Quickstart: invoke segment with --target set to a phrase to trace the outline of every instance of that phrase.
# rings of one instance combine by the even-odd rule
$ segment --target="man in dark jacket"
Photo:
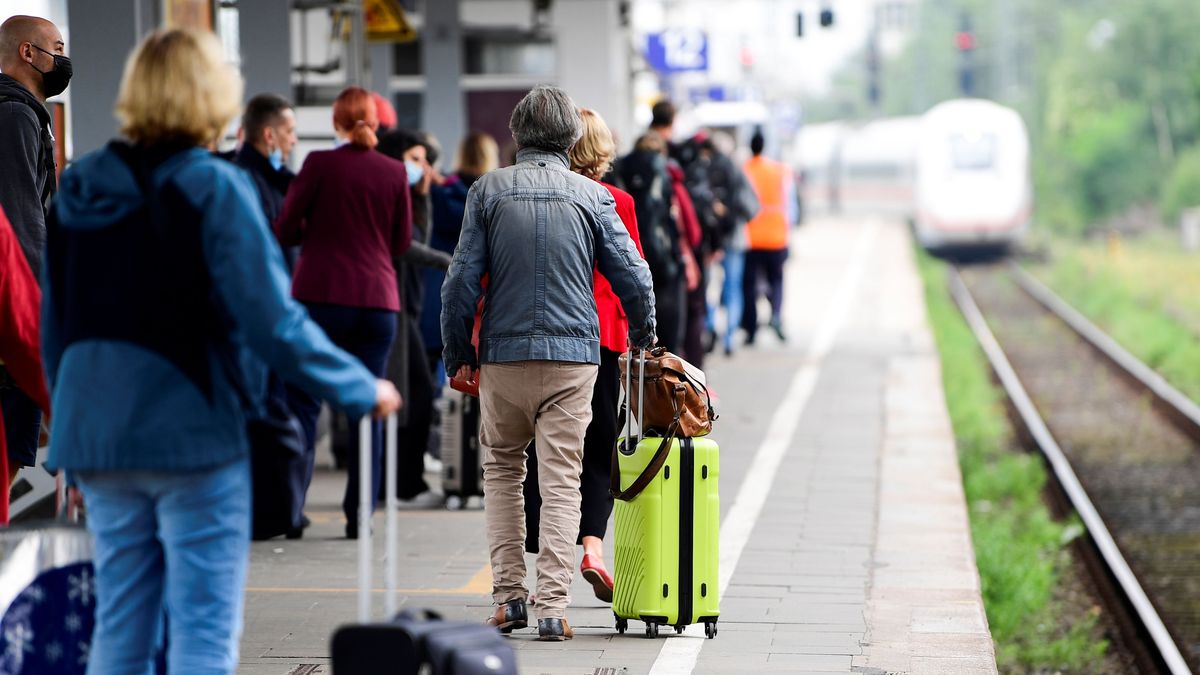
[[[256,185],[268,223],[273,223],[281,210],[289,186],[295,175],[288,167],[286,163],[297,140],[295,115],[289,100],[274,94],[260,94],[251,99],[247,104],[242,120],[243,143],[234,157],[235,163],[247,171]]]
[[[252,508],[252,538],[262,541],[284,533],[289,539],[300,538],[310,521],[302,512],[310,469],[304,447],[303,428],[288,406],[287,384],[273,371],[268,377],[263,417],[256,427],[258,434],[251,453],[253,499]],[[280,95],[260,94],[250,99],[242,116],[241,125],[243,142],[232,156],[233,162],[246,171],[254,184],[267,222],[273,223],[281,211],[288,189],[295,175],[285,164],[297,140],[295,115],[291,103]],[[287,247],[283,251],[289,272],[293,270],[300,247]],[[299,457],[278,450],[292,448],[299,450]]]
[[[615,171],[616,182],[633,196],[645,259],[651,271],[656,302],[657,343],[670,351],[682,351],[687,291],[684,252],[688,245],[673,215],[673,182],[668,170],[664,142],[656,132],[650,131],[637,139],[633,151],[619,161]]]
[[[70,60],[63,55],[65,44],[60,31],[48,20],[27,16],[13,16],[0,25],[0,114],[0,206],[8,216],[22,251],[35,278],[40,275],[45,235],[45,217],[56,186],[53,130],[45,99],[64,92],[72,74]],[[10,469],[8,486],[20,467],[34,465],[40,430],[40,414],[37,404],[11,380],[6,370],[0,367],[0,409],[3,415]]]

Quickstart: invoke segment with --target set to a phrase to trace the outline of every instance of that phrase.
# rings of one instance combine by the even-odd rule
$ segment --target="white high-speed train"
[[[938,104],[922,116],[881,119],[863,124],[833,123],[809,126],[799,132],[791,157],[801,178],[800,190],[805,214],[879,215],[910,221],[920,244],[931,249],[1004,249],[1020,240],[1029,227],[1032,207],[1032,187],[1029,168],[1029,142],[1025,126],[1017,112],[984,99],[959,99]]]

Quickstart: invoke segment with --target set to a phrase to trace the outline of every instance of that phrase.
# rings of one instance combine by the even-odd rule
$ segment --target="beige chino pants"
[[[570,587],[573,579],[580,514],[580,480],[584,435],[591,418],[591,399],[597,372],[597,365],[550,361],[525,361],[482,365],[480,378],[481,436],[485,512],[493,576],[493,600],[498,604],[527,597],[524,551],[525,525],[522,485],[526,474],[526,448],[536,437],[540,492],[542,499],[539,551],[536,563],[537,618],[563,618],[570,601]]]

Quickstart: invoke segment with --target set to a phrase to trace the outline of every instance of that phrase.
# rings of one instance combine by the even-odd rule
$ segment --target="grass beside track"
[[[1048,476],[1040,458],[1020,449],[1013,439],[1004,404],[1004,393],[992,382],[990,366],[945,288],[946,264],[918,251],[930,321],[941,356],[946,401],[956,438],[983,598],[1001,672],[1101,672],[1107,645],[1098,624],[1097,611],[1088,604],[1062,597],[1058,580],[1072,571],[1068,543],[1082,531],[1075,518],[1064,523],[1054,521],[1041,497]]]
[[[1030,271],[1127,349],[1192,399],[1200,401],[1200,292],[1200,255],[1183,252],[1173,240],[1156,236],[1109,245],[1101,242],[1075,242],[1059,239],[1052,241],[1050,262],[1027,267]]]

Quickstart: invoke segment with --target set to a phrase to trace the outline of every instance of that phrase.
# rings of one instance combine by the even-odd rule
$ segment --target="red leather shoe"
[[[582,575],[592,586],[596,597],[605,602],[612,602],[614,581],[606,569],[602,558],[589,554],[585,554],[580,568]]]

